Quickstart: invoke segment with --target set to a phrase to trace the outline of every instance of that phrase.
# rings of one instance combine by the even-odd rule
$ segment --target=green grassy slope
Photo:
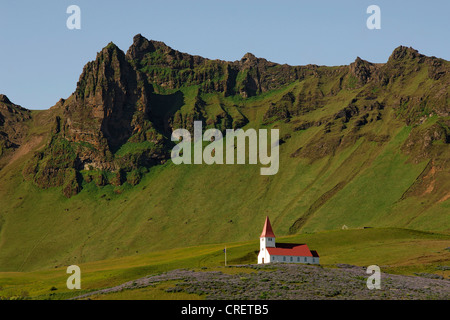
[[[450,232],[450,206],[448,170],[449,145],[439,140],[441,153],[434,164],[442,170],[436,178],[427,179],[431,161],[403,151],[402,147],[416,129],[426,130],[436,119],[431,117],[420,126],[407,124],[400,114],[409,112],[408,106],[398,105],[398,94],[405,93],[419,96],[433,90],[434,82],[426,78],[428,68],[424,66],[422,70],[409,78],[399,78],[390,82],[387,89],[353,85],[337,92],[330,92],[339,82],[348,83],[348,74],[340,74],[342,68],[329,68],[336,73],[326,83],[323,78],[310,77],[247,99],[236,96],[226,97],[218,93],[201,94],[209,117],[213,118],[225,108],[232,114],[245,116],[249,122],[244,128],[278,128],[284,141],[280,148],[280,170],[275,176],[260,176],[260,165],[175,165],[170,161],[149,169],[136,186],[125,183],[120,186],[109,185],[102,187],[84,181],[82,191],[68,200],[61,192],[61,188],[40,189],[22,176],[22,171],[33,152],[49,139],[48,132],[54,115],[62,112],[58,109],[39,113],[30,125],[30,140],[35,133],[43,136],[42,142],[0,170],[0,271],[30,271],[135,255],[182,247],[238,241],[252,241],[258,238],[265,215],[269,215],[279,236],[341,229],[344,224],[350,228],[373,227],[394,227],[446,233]],[[383,101],[385,105],[381,120],[373,120],[364,125],[357,125],[361,114],[345,123],[334,117],[338,112],[369,92],[377,92],[377,96],[363,101]],[[295,95],[320,94],[323,105],[294,115],[287,121],[283,119],[266,119],[267,112],[285,98],[289,92]],[[184,98],[180,113],[190,113],[198,90],[194,86],[181,89]],[[299,125],[313,123],[306,128]],[[420,189],[424,180],[425,190]]]
[[[295,132],[280,149],[280,171],[274,176],[259,176],[260,165],[174,165],[170,161],[164,165],[151,168],[139,185],[132,187],[126,183],[120,187],[97,187],[94,183],[86,184],[80,194],[70,199],[65,198],[57,188],[41,190],[29,182],[23,182],[20,171],[24,161],[18,161],[10,166],[8,171],[2,171],[1,180],[2,218],[0,238],[0,253],[1,269],[5,271],[23,271],[130,255],[157,250],[225,241],[247,241],[258,237],[264,217],[269,214],[280,235],[287,235],[295,220],[309,212],[308,219],[299,231],[304,232],[340,229],[344,224],[351,228],[367,226],[378,227],[410,227],[411,222],[416,229],[448,231],[448,215],[428,213],[434,218],[420,225],[413,218],[422,219],[419,212],[409,208],[422,206],[420,197],[408,199],[408,206],[403,207],[398,202],[402,195],[421,173],[425,165],[407,163],[407,157],[398,152],[398,145],[407,138],[408,129],[387,123],[393,133],[393,139],[381,148],[363,138],[333,157],[326,157],[312,163],[289,155],[315,135],[316,128]],[[443,213],[448,206],[448,200],[436,205]],[[335,193],[327,193],[343,181],[343,186]],[[317,209],[308,211],[315,203]],[[282,136],[284,128],[283,123],[280,127]]]
[[[259,248],[258,240],[243,242],[230,242],[159,251],[120,258],[80,264],[81,272],[81,291],[71,291],[66,288],[67,275],[65,267],[54,268],[28,272],[0,272],[0,297],[26,296],[41,299],[64,299],[90,291],[113,286],[142,277],[176,269],[187,268],[217,270],[224,272],[246,272],[242,269],[224,268],[224,255],[222,249],[226,244],[228,266],[256,263],[256,252]],[[343,263],[364,266],[378,264],[383,272],[411,275],[418,272],[432,273],[447,277],[450,271],[442,271],[442,267],[450,263],[450,252],[444,249],[450,247],[450,235],[394,228],[381,229],[353,229],[306,234],[277,238],[278,242],[290,242],[307,243],[309,247],[318,251],[321,256],[321,264],[325,267],[333,267],[338,263]],[[198,296],[181,296],[165,293],[164,287],[151,289],[124,292],[122,298],[179,299],[194,299]],[[53,286],[58,290],[50,290]]]

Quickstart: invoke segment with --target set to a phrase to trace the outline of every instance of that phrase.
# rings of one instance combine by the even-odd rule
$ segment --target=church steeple
[[[272,229],[269,218],[267,215],[266,218],[262,233],[260,237],[260,250],[264,252],[265,248],[270,247],[274,248],[275,246],[275,235]]]
[[[275,238],[275,236],[272,229],[269,218],[267,215],[266,218],[262,233],[260,237],[261,238],[268,237]]]

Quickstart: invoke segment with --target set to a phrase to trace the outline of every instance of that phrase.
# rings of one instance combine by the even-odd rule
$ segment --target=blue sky
[[[450,0],[423,1],[347,0],[296,1],[232,0],[223,1],[209,0],[150,1],[138,0],[117,1],[95,0],[50,0],[46,1],[2,0],[0,4],[0,93],[6,94],[12,101],[29,109],[48,109],[61,98],[67,98],[73,92],[84,65],[95,58],[96,54],[112,40],[125,52],[131,44],[134,35],[140,33],[147,38],[162,41],[177,50],[210,58],[233,61],[239,60],[247,51],[274,62],[295,65],[315,64],[324,65],[342,65],[351,63],[358,56],[372,62],[385,62],[394,49],[400,45],[412,46],[423,54],[435,56],[450,60],[450,18]],[[81,8],[81,30],[70,30],[66,27],[67,7],[74,4]],[[367,7],[374,4],[381,8],[381,30],[370,30],[366,27]]]

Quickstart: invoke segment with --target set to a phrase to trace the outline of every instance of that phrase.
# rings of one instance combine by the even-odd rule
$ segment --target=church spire
[[[275,236],[272,229],[269,218],[267,215],[266,218],[263,230],[261,235],[260,238],[268,237],[275,238]]]

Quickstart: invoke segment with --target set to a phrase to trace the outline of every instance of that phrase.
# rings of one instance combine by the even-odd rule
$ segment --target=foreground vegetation
[[[154,275],[177,269],[190,269],[200,271],[219,271],[226,273],[254,272],[253,268],[230,268],[229,266],[255,263],[260,244],[256,241],[215,244],[173,249],[119,258],[80,264],[82,285],[80,290],[69,290],[66,286],[66,266],[29,272],[0,272],[0,295],[4,298],[66,299],[92,291],[115,286],[147,276]],[[279,238],[278,242],[292,242],[307,243],[310,248],[319,251],[321,264],[326,268],[335,268],[339,263],[366,267],[373,264],[379,265],[382,272],[418,276],[432,275],[450,278],[450,235],[391,228],[375,229],[354,229],[306,234]],[[176,282],[160,282],[156,287],[141,288],[116,294],[112,297],[123,299],[128,298],[137,299],[141,298],[162,299],[192,299],[201,297],[195,294],[187,296],[186,293],[165,290],[174,286]],[[223,249],[226,244],[228,268],[224,266],[224,258]]]

